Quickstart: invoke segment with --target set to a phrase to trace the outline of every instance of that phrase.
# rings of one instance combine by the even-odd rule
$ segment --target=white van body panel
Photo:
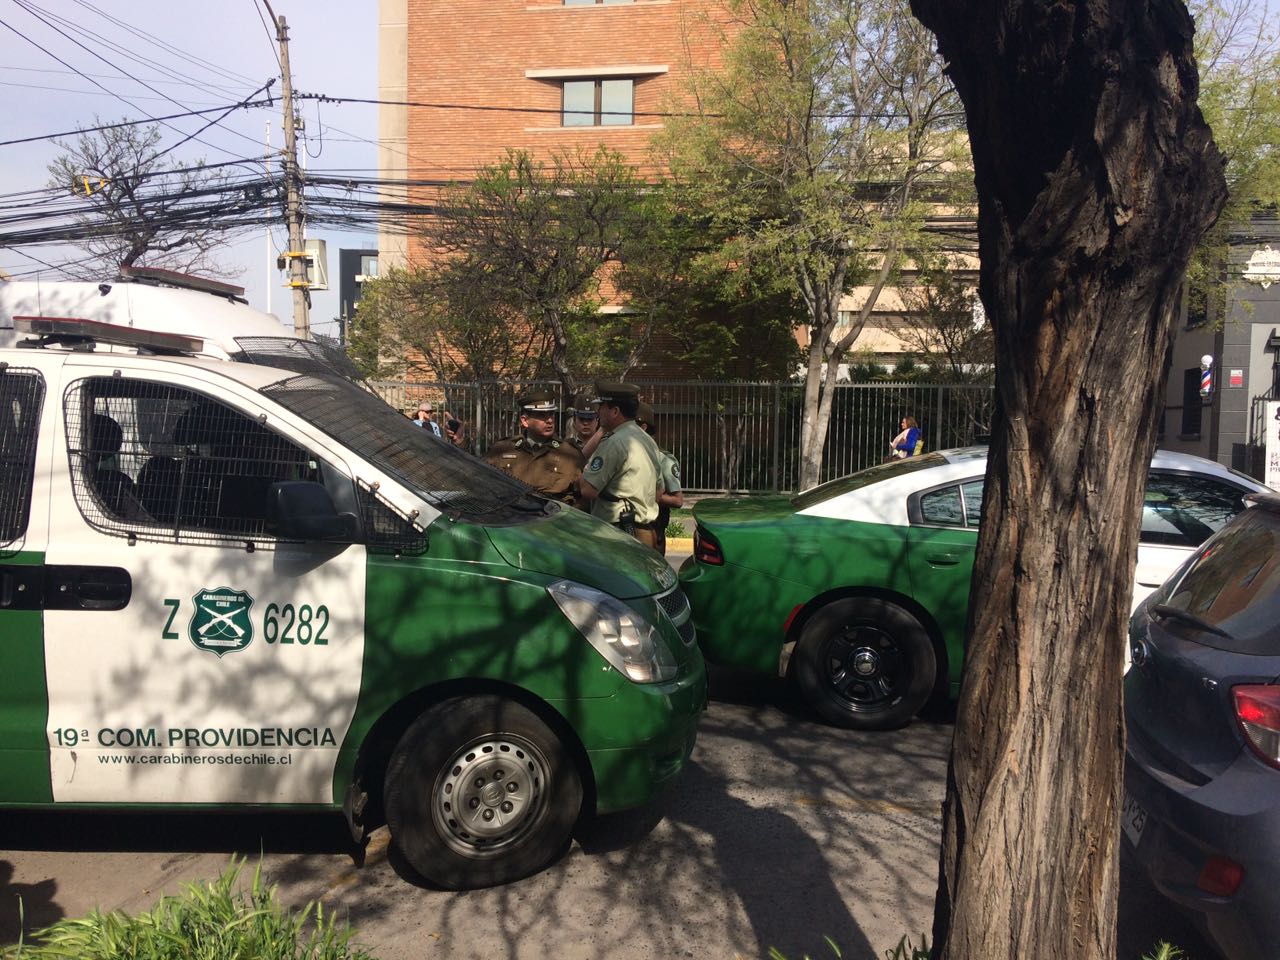
[[[359,697],[365,640],[366,548],[356,544],[286,543],[251,551],[235,543],[201,544],[135,541],[92,528],[77,506],[69,470],[55,468],[47,502],[51,505],[46,563],[125,568],[133,581],[130,601],[123,609],[92,614],[92,631],[83,611],[45,610],[44,629],[49,706],[48,733],[53,797],[56,802],[333,804],[334,769]],[[206,394],[254,418],[265,416],[269,427],[349,475],[353,465],[332,446],[317,447],[312,434],[295,429],[274,405],[245,386],[192,363],[117,355],[68,354],[49,388],[57,426],[41,435],[55,465],[69,462],[61,396],[80,377],[111,376],[153,381]],[[248,645],[221,654],[198,643],[200,625],[222,614],[252,632]],[[287,607],[292,608],[292,642],[283,642]],[[261,375],[263,368],[228,366]],[[303,606],[308,608],[306,631],[301,628]]]
[[[0,349],[13,346],[18,337],[14,330],[13,317],[18,316],[90,320],[130,328],[202,338],[205,342],[204,354],[223,359],[236,351],[235,337],[293,336],[275,316],[221,296],[135,282],[99,283],[71,281],[13,281],[0,284]]]

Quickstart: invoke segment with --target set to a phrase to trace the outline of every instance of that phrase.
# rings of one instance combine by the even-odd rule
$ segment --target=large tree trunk
[[[911,0],[914,11],[936,34],[966,108],[979,197],[980,289],[997,343],[997,405],[973,583],[967,660],[949,774],[934,933],[934,958],[1114,958],[1119,806],[1124,731],[1121,704],[1122,649],[1132,587],[1140,507],[1170,353],[1172,323],[1184,270],[1197,238],[1212,224],[1225,197],[1222,162],[1196,105],[1198,82],[1191,49],[1192,24],[1181,0]]]

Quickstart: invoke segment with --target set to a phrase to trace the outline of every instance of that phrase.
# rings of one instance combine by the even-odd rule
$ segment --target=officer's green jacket
[[[660,453],[654,441],[632,419],[605,435],[581,476],[601,495],[592,502],[591,514],[610,523],[617,523],[628,503],[634,510],[636,523],[652,523],[658,516],[657,492],[662,482],[659,465]]]

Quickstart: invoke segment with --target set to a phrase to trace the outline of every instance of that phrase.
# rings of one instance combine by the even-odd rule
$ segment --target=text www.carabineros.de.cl
[[[150,765],[155,764],[200,765],[287,765],[292,764],[293,757],[292,752],[278,755],[261,753],[222,755],[183,754],[177,753],[142,754],[125,754],[99,753],[97,759],[100,764]]]

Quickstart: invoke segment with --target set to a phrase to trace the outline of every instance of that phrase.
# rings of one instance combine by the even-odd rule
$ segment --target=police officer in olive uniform
[[[519,399],[522,435],[499,441],[486,452],[484,460],[533,487],[540,495],[572,505],[578,500],[577,486],[585,462],[582,453],[555,435],[558,406],[555,394],[548,390],[536,390]]]
[[[595,386],[599,400],[598,415],[603,434],[597,446],[587,445],[589,459],[580,482],[581,496],[589,503],[592,515],[616,526],[648,546],[656,547],[656,525],[658,514],[657,492],[661,484],[658,450],[653,440],[634,422],[639,405],[639,388],[632,384],[596,381]]]
[[[568,438],[568,442],[578,450],[583,451],[584,446],[596,431],[598,422],[597,413],[590,394],[580,393],[574,397],[574,403],[572,411],[571,427],[566,430],[572,434]]]
[[[684,504],[679,463],[671,453],[659,447],[659,467],[661,482],[657,497],[659,511],[655,526],[656,540],[655,549],[662,555],[666,555],[666,530],[669,525],[671,510],[681,508]],[[655,412],[649,403],[641,402],[638,409],[636,421],[647,434],[656,441]]]

